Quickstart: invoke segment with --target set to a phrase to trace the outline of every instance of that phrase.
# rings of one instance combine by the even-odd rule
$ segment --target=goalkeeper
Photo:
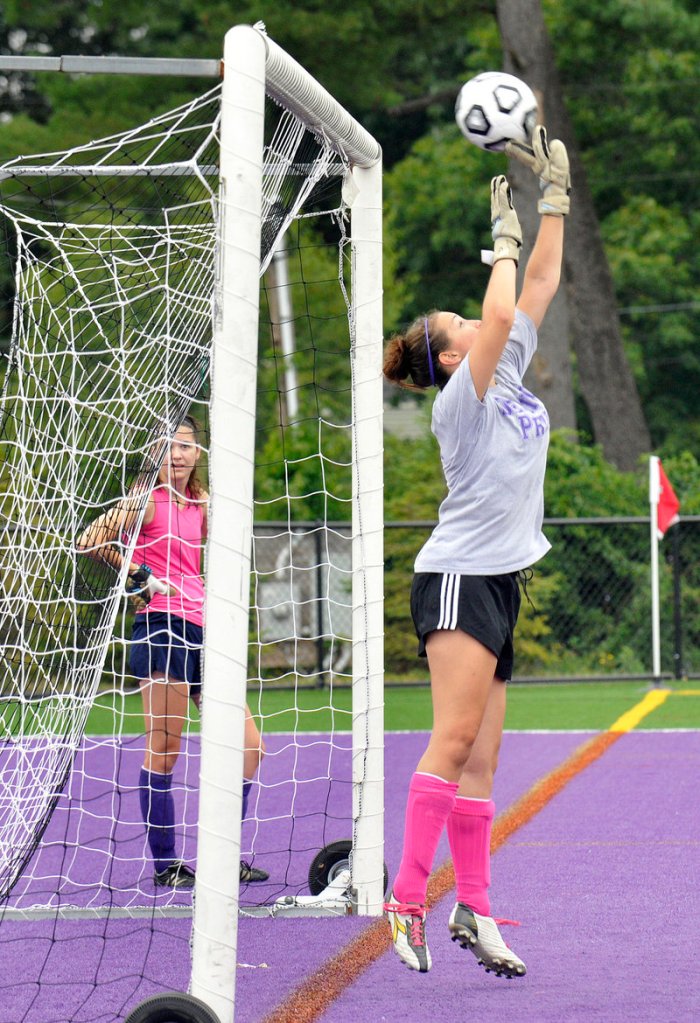
[[[473,952],[482,966],[500,976],[523,977],[526,965],[504,942],[490,909],[490,836],[495,807],[491,798],[505,715],[506,681],[513,676],[513,634],[530,568],[550,547],[542,531],[544,477],[550,426],[544,404],[523,386],[522,379],[537,347],[537,330],[558,288],[563,248],[563,216],[569,209],[568,157],[561,141],[548,144],[545,129],[536,127],[531,146],[508,145],[506,151],[529,166],[541,178],[540,226],[516,302],[516,271],[521,249],[521,231],[506,178],[493,178],[491,189],[493,252],[486,255],[492,268],[479,320],[467,320],[452,311],[430,312],[387,343],[383,369],[387,379],[415,390],[437,388],[431,427],[438,441],[447,488],[436,528],[417,556],[410,603],[421,656],[428,657],[434,714],[431,738],[410,782],[401,862],[386,909],[397,954],[412,969],[427,973],[432,964],[425,933],[425,904],[428,879],[443,827],[447,830],[456,878],[456,901],[448,922],[451,939]]]
[[[180,751],[182,731],[190,697],[199,709],[201,694],[201,660],[204,608],[204,586],[200,568],[202,543],[206,533],[208,496],[197,475],[197,464],[201,455],[196,421],[188,415],[177,430],[145,508],[125,586],[137,606],[130,646],[130,671],[140,682],[144,711],[147,746],[139,784],[140,805],[155,866],[155,885],[173,888],[192,888],[196,879],[193,869],[176,855],[175,820],[172,787],[173,770]],[[122,556],[113,544],[134,527],[143,501],[133,495],[85,529],[77,544],[79,550],[122,570]],[[245,817],[250,789],[265,747],[255,722],[246,706],[244,750],[243,817]],[[268,873],[241,860],[240,882],[267,881]]]

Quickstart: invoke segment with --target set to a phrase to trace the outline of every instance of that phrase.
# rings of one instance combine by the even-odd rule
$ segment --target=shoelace
[[[393,912],[409,916],[417,916],[421,919],[425,919],[426,911],[425,907],[414,903],[413,904],[396,902],[387,902],[383,904],[383,909],[388,912]]]
[[[385,911],[394,912],[409,917],[411,922],[407,925],[410,931],[409,941],[413,947],[422,947],[425,943],[424,937],[423,924],[426,914],[426,908],[416,904],[410,904],[395,902],[386,902],[383,907]]]
[[[424,940],[423,923],[424,913],[420,915],[411,915],[410,932],[410,944],[414,947],[421,947],[425,944]]]

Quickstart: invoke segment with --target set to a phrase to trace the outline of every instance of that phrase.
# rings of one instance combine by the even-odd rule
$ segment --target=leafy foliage
[[[415,143],[409,155],[388,174],[386,183],[387,205],[386,231],[388,248],[396,253],[396,273],[404,284],[406,303],[400,313],[406,319],[433,308],[448,309],[477,316],[487,277],[478,257],[479,248],[491,246],[488,184],[490,177],[484,175],[484,161],[494,157],[466,144],[453,123],[434,132]],[[504,165],[505,159],[501,157],[498,164]]]
[[[650,644],[649,579],[648,466],[642,463],[636,473],[622,473],[609,464],[596,446],[585,446],[566,430],[553,432],[545,488],[545,514],[550,520],[631,516],[642,517],[642,522],[599,524],[558,524],[545,527],[553,548],[537,566],[523,602],[518,626],[517,675],[633,673],[648,669]],[[416,412],[425,422],[425,435],[412,442],[389,436],[386,441],[385,562],[385,650],[388,676],[426,677],[415,656],[415,638],[408,608],[414,558],[430,530],[445,491],[436,445],[428,430],[427,407]],[[697,514],[700,503],[700,463],[689,453],[663,461],[686,515]],[[682,535],[682,565],[685,605],[700,585],[700,533],[692,523]],[[662,606],[664,618],[664,664],[671,664],[672,622],[671,561],[662,564]],[[684,616],[693,651],[700,636],[700,615],[688,610]],[[664,560],[673,557],[670,539],[661,547]]]
[[[693,396],[700,384],[700,365],[693,349],[700,330],[700,303],[698,253],[697,167],[700,156],[696,93],[700,79],[700,14],[693,0],[661,0],[650,5],[618,0],[593,7],[582,0],[568,0],[563,4],[545,0],[545,9],[570,110],[596,202],[623,318],[623,335],[637,380],[654,444],[676,452],[693,448],[700,435]]]
[[[688,514],[700,511],[700,469],[695,455],[700,441],[700,361],[696,349],[700,333],[698,168],[697,91],[700,78],[700,13],[695,0],[614,0],[592,5],[584,0],[541,0],[565,95],[591,186],[617,290],[627,353],[637,380],[654,443]],[[274,5],[248,0],[236,8],[235,22],[251,24],[265,18],[268,31],[381,139],[386,163],[385,313],[388,333],[421,311],[437,306],[476,315],[486,276],[477,252],[488,240],[488,179],[505,168],[505,160],[467,146],[452,122],[452,103],[461,82],[477,71],[500,66],[502,54],[493,3],[459,0],[361,0],[350,6],[340,0],[278,0]],[[232,20],[231,4],[190,0],[147,6],[131,0],[58,0],[50,5],[8,0],[0,14],[0,49],[4,52],[216,57]],[[167,78],[14,74],[0,99],[5,153],[49,151],[117,131],[202,90],[203,82]],[[582,436],[553,436],[546,487],[546,511],[549,516],[647,514],[645,465],[634,474],[618,474]],[[426,419],[424,440],[386,439],[387,521],[433,519],[444,487],[426,412],[416,405],[416,416]],[[415,666],[411,629],[406,624],[409,573],[424,530],[387,530],[387,652],[390,665]],[[525,648],[530,665],[552,656],[550,614],[563,599],[582,608],[578,626],[582,657],[596,630],[595,609],[566,589],[566,573],[550,558],[532,588],[539,616],[524,606]],[[278,369],[263,339],[259,450],[261,464],[277,468],[258,472],[255,491],[264,502],[281,468],[281,435],[272,430],[280,415]],[[322,403],[335,413],[342,404],[342,386],[324,353],[333,351],[333,326],[320,320],[295,357],[301,380],[302,421],[311,370],[320,375]],[[597,540],[590,561],[607,565],[631,595],[612,655],[618,664],[633,664],[635,558]],[[317,493],[314,482],[347,457],[347,441],[330,429],[325,462],[295,459],[309,422],[301,422],[296,434],[286,431],[285,454],[291,457],[299,493]],[[299,498],[299,517],[316,517],[320,497]],[[0,345],[8,338],[8,303],[0,314]],[[11,293],[5,276],[0,293]]]
[[[264,18],[268,31],[381,139],[388,173],[386,190],[388,271],[386,283],[388,331],[427,308],[440,307],[473,312],[486,280],[477,255],[487,236],[487,180],[505,167],[504,158],[478,152],[459,138],[452,119],[452,103],[461,82],[475,72],[500,65],[502,58],[494,2],[362,0],[349,7],[340,0],[279,0],[273,5],[247,0],[234,11],[220,0],[203,5],[187,0],[149,7],[131,0],[65,0],[28,7],[20,0],[8,0],[0,16],[0,50],[16,53],[215,57],[221,53],[223,36],[232,22],[252,24]],[[700,385],[700,367],[692,345],[699,332],[698,214],[695,181],[700,158],[696,95],[700,72],[700,14],[693,0],[659,0],[651,5],[625,0],[592,5],[581,0],[541,0],[563,85],[597,207],[623,313],[624,338],[655,444],[677,452],[694,448],[700,429],[693,399]],[[203,82],[169,78],[13,74],[0,99],[5,153],[52,150],[126,127],[202,88]],[[0,333],[6,336],[9,325],[5,317]]]

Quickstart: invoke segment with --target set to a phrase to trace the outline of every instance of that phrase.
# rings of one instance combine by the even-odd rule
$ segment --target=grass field
[[[513,730],[574,730],[597,731],[606,729],[631,707],[642,699],[648,688],[643,682],[601,683],[513,685],[509,688],[506,728]],[[328,690],[300,690],[296,692],[267,689],[260,698],[251,692],[250,701],[252,713],[265,715],[265,730],[283,732],[299,731],[308,732],[348,731],[351,727],[351,691],[337,688],[331,695]],[[388,687],[385,691],[385,727],[387,731],[408,730],[428,730],[431,722],[431,708],[429,687]],[[645,729],[700,728],[700,685],[680,682],[669,685],[671,697],[645,718],[639,727]],[[115,717],[126,716],[124,731],[139,734],[142,730],[141,701],[138,693],[123,695],[110,693],[100,696],[88,719],[87,734],[112,734],[119,729]],[[194,716],[190,726],[191,731],[198,730],[198,721]]]

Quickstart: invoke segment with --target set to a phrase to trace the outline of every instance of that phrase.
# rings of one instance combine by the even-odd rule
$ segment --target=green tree
[[[402,320],[433,308],[449,309],[478,316],[489,272],[479,261],[479,248],[491,245],[488,178],[484,176],[484,157],[493,156],[467,146],[454,125],[448,125],[417,141],[408,156],[388,172],[386,182],[386,246],[394,254],[397,276],[404,288],[404,304],[398,311]],[[505,159],[500,158],[493,169],[504,169]]]
[[[452,119],[452,102],[463,79],[480,70],[500,66],[516,52],[498,31],[498,3],[361,0],[350,8],[338,0],[278,0],[272,5],[250,0],[232,12],[222,0],[203,5],[187,0],[151,5],[92,0],[28,5],[20,0],[8,0],[0,16],[0,51],[15,53],[65,53],[216,57],[230,22],[252,23],[263,17],[270,33],[377,135],[383,146],[387,169],[387,242],[391,268],[386,280],[388,330],[431,304],[474,308],[485,280],[476,255],[486,238],[483,190],[490,176],[506,167],[503,160],[467,147],[458,137]],[[542,0],[541,7],[552,44],[563,100],[572,125],[613,276],[626,351],[642,401],[654,445],[678,452],[693,445],[699,429],[693,398],[700,381],[692,344],[700,329],[697,254],[698,213],[695,186],[700,146],[695,98],[700,60],[700,17],[695,0],[615,0],[594,6],[581,0]],[[200,80],[11,74],[0,98],[0,112],[12,118],[3,125],[4,154],[56,149],[129,126],[207,86]],[[592,430],[596,423],[579,395],[578,428]],[[585,315],[576,367],[581,393],[585,354]],[[603,372],[614,384],[619,374],[598,358]]]
[[[660,0],[652,5],[620,0],[597,6],[571,0],[563,4],[546,0],[543,4],[561,75],[564,92],[600,223],[622,313],[623,333],[654,443],[679,451],[693,444],[698,430],[690,396],[700,384],[697,361],[692,354],[692,344],[700,329],[700,295],[697,248],[692,241],[698,233],[697,167],[700,150],[696,96],[700,67],[700,14],[693,0]]]

